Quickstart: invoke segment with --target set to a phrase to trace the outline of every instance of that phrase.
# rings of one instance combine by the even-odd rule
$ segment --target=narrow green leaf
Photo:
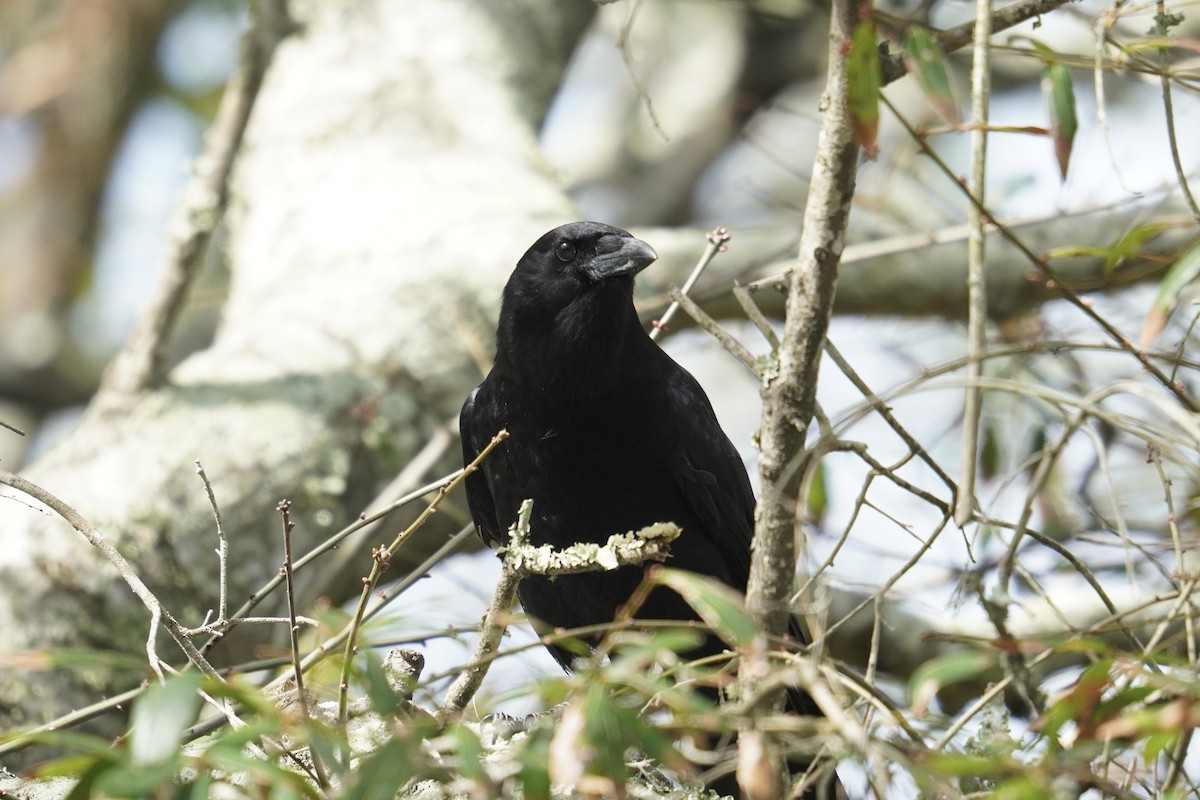
[[[357,798],[361,800],[393,800],[398,792],[413,775],[412,764],[412,744],[406,740],[397,738],[388,741],[370,756],[362,761],[359,766],[353,773],[352,779],[346,789],[345,796]]]
[[[1046,260],[1083,257],[1109,257],[1114,248],[1097,246],[1064,245],[1046,251],[1044,255]]]
[[[522,795],[527,800],[549,800],[551,793],[551,785],[548,768],[550,753],[550,731],[548,727],[540,727],[533,730],[520,754],[521,769],[519,777]]]
[[[373,708],[381,715],[390,717],[395,714],[399,706],[398,697],[388,681],[388,677],[383,667],[383,661],[378,652],[372,648],[365,648],[361,651],[365,665],[365,675],[367,683],[367,692]]]
[[[931,752],[925,765],[933,772],[939,774],[963,777],[984,777],[996,775],[1004,770],[1004,766],[996,759],[990,756],[959,753]]]
[[[914,25],[906,31],[903,52],[908,69],[914,76],[921,90],[936,112],[950,125],[958,125],[961,121],[959,107],[949,80],[942,51],[929,29]]]
[[[79,780],[63,800],[87,800],[93,796],[93,790],[96,779],[110,764],[106,762],[96,762],[79,775]]]
[[[879,119],[879,95],[881,87],[881,71],[874,21],[868,17],[858,23],[852,33],[847,65],[848,95],[847,101],[856,143],[862,147],[868,158],[875,159],[877,152],[877,142]]]
[[[1144,323],[1138,344],[1142,349],[1146,348],[1163,329],[1170,314],[1176,305],[1183,291],[1200,277],[1200,241],[1198,241],[1170,268],[1160,284],[1155,299]]]
[[[1057,62],[1048,63],[1043,75],[1043,91],[1047,99],[1049,111],[1051,134],[1062,179],[1066,179],[1075,136],[1078,128],[1075,99],[1070,73],[1066,66]]]
[[[1116,266],[1126,259],[1137,255],[1144,244],[1165,230],[1178,226],[1178,222],[1157,220],[1152,220],[1135,225],[1123,234],[1110,250],[1105,260],[1103,271],[1106,277],[1111,275]]]
[[[42,763],[30,770],[30,776],[40,780],[58,777],[72,777],[85,775],[94,770],[99,766],[108,767],[112,762],[113,758],[102,758],[92,754],[75,753],[56,758]]]
[[[675,569],[664,568],[659,570],[654,582],[668,587],[680,594],[715,633],[732,646],[744,646],[750,644],[757,632],[754,622],[745,609],[742,597],[734,590],[713,578]]]
[[[449,732],[455,742],[458,758],[459,772],[469,780],[476,780],[482,776],[482,761],[484,754],[484,749],[478,737],[471,729],[458,723]]]
[[[178,751],[185,729],[194,722],[201,702],[198,692],[203,678],[198,672],[187,672],[172,677],[164,683],[152,683],[135,702],[131,716],[130,754],[132,763],[145,765],[154,764],[172,758]]]
[[[591,756],[586,771],[590,774],[597,774],[610,778],[618,785],[623,785],[628,774],[624,755],[627,748],[627,737],[633,733],[621,717],[610,690],[602,681],[592,681],[586,688],[583,700],[584,730],[585,747]]]
[[[126,762],[114,765],[98,774],[94,785],[97,796],[112,798],[128,798],[132,800],[154,796],[159,789],[173,787],[180,764],[171,759],[148,764],[141,764]]]
[[[1159,757],[1169,752],[1173,747],[1178,738],[1180,732],[1176,730],[1153,731],[1143,740],[1142,745],[1143,758],[1149,763],[1155,763]]]
[[[819,463],[809,485],[808,500],[808,510],[811,520],[817,524],[821,522],[829,505],[828,488],[827,484],[828,478],[824,463]]]
[[[989,652],[964,650],[950,653],[927,662],[916,669],[910,680],[910,690],[914,712],[919,714],[924,712],[942,687],[964,680],[976,677],[982,672],[994,666],[996,662],[996,654]]]

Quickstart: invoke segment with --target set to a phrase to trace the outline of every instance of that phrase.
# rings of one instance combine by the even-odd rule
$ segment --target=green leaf
[[[103,762],[97,762],[80,774],[77,782],[64,800],[87,800],[93,796],[93,789],[96,778],[110,764]]]
[[[726,585],[710,577],[671,568],[661,568],[657,573],[654,582],[672,589],[681,595],[712,630],[731,646],[738,647],[749,645],[757,634],[757,628],[745,608],[743,599],[737,592]]]
[[[382,658],[376,650],[368,647],[361,651],[365,665],[366,689],[373,708],[380,714],[387,717],[393,716],[399,708],[399,699],[389,683],[387,674],[383,667]]]
[[[93,756],[100,761],[114,761],[121,757],[119,751],[114,750],[111,740],[99,736],[69,730],[43,731],[29,736],[31,742],[61,749],[78,751]],[[41,770],[55,762],[50,762],[34,768],[31,772],[36,776],[41,776]]]
[[[1171,229],[1179,226],[1178,222],[1154,220],[1137,224],[1124,233],[1120,239],[1110,248],[1105,260],[1103,271],[1105,276],[1110,276],[1118,264],[1125,259],[1136,256],[1146,242],[1165,230]]]
[[[526,800],[548,800],[551,796],[551,784],[548,771],[550,740],[551,733],[549,727],[540,727],[531,732],[520,755],[521,768],[519,773],[522,796]]]
[[[1045,260],[1084,257],[1107,257],[1111,254],[1113,249],[1109,247],[1097,246],[1066,245],[1050,249],[1044,253]]]
[[[175,756],[182,742],[184,731],[195,720],[201,701],[198,693],[203,677],[197,672],[186,672],[172,677],[162,684],[154,683],[135,701],[131,716],[130,758],[133,764],[148,765],[163,762]]]
[[[933,752],[928,755],[926,766],[935,773],[960,777],[983,777],[994,776],[1005,771],[1004,766],[995,758],[990,756],[959,753]]]
[[[1200,276],[1200,241],[1198,241],[1170,268],[1160,284],[1157,294],[1145,321],[1139,339],[1139,347],[1146,348],[1165,327],[1167,319],[1177,303],[1182,292]]]
[[[942,687],[965,680],[975,678],[982,672],[995,666],[996,658],[995,653],[969,650],[964,650],[947,654],[929,661],[917,668],[910,679],[910,692],[914,713],[922,715]]]
[[[1170,752],[1178,739],[1179,731],[1174,730],[1151,732],[1144,740],[1142,749],[1143,757],[1147,763],[1155,763],[1159,757]]]
[[[1181,223],[1176,220],[1152,220],[1135,225],[1123,233],[1117,241],[1110,246],[1067,245],[1053,248],[1044,253],[1047,260],[1067,258],[1104,258],[1102,269],[1105,277],[1110,277],[1118,266],[1125,260],[1137,257],[1146,243],[1164,231],[1180,227]]]
[[[1049,797],[1053,797],[1042,787],[1038,785],[1027,775],[1019,775],[998,784],[990,796],[996,800],[1045,800]]]
[[[1043,75],[1043,91],[1047,99],[1050,121],[1051,136],[1054,143],[1056,156],[1062,178],[1066,179],[1075,136],[1078,128],[1075,98],[1070,73],[1066,66],[1057,62],[1048,63]]]
[[[1048,705],[1045,712],[1037,722],[1037,727],[1043,736],[1052,741],[1066,723],[1073,722],[1090,731],[1095,721],[1095,712],[1105,693],[1112,685],[1111,671],[1113,663],[1110,658],[1101,658],[1086,667],[1081,673],[1069,690]]]
[[[808,511],[811,520],[816,523],[820,522],[829,505],[828,488],[827,484],[828,478],[824,463],[819,462],[809,484],[808,499]]]
[[[306,777],[290,769],[286,769],[276,762],[263,760],[251,754],[244,749],[226,749],[213,747],[205,753],[204,764],[207,768],[219,770],[230,774],[245,773],[249,780],[260,785],[286,786],[306,797],[318,797],[317,793]]]
[[[47,779],[57,777],[72,777],[85,775],[99,766],[106,766],[112,763],[112,758],[102,758],[92,754],[85,754],[75,753],[56,758],[37,765],[29,773],[37,779]]]
[[[117,798],[145,798],[156,794],[155,790],[161,787],[169,787],[173,785],[180,765],[173,759],[166,759],[150,764],[122,763],[105,770],[97,776],[94,786],[98,796]]]
[[[906,31],[903,52],[908,69],[914,76],[922,92],[936,112],[950,125],[958,125],[961,121],[959,106],[952,90],[946,69],[942,50],[928,29],[914,25]]]
[[[362,761],[359,766],[353,773],[353,779],[347,787],[344,796],[356,798],[356,800],[393,800],[398,792],[413,775],[411,763],[412,749],[411,744],[403,739],[391,739],[370,756]]]
[[[215,782],[212,776],[207,773],[201,773],[192,781],[186,785],[186,791],[180,791],[175,795],[183,800],[207,800],[213,793],[213,785]]]
[[[339,735],[337,731],[326,726],[314,719],[308,719],[305,724],[310,749],[322,762],[326,769],[336,775],[342,775],[346,770],[350,762],[351,756],[349,744],[344,734]]]
[[[877,142],[879,119],[879,94],[882,85],[879,52],[877,48],[877,38],[873,20],[869,16],[859,22],[852,33],[850,49],[847,62],[848,102],[855,142],[863,149],[868,158],[874,159],[877,154]]]
[[[590,774],[598,774],[609,778],[619,785],[624,785],[627,774],[625,756],[627,737],[631,732],[626,723],[617,712],[617,707],[608,687],[601,681],[593,681],[587,685],[583,701],[584,727],[584,741],[586,750],[592,754],[586,771]]]
[[[478,780],[482,775],[482,761],[484,754],[484,749],[479,739],[471,729],[458,723],[449,732],[455,743],[455,747],[458,757],[459,772],[469,780]]]

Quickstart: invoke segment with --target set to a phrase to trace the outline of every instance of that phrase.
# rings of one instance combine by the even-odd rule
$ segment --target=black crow
[[[747,587],[755,499],[742,459],[721,428],[702,386],[646,335],[632,303],[634,276],[658,257],[652,248],[623,230],[595,222],[577,222],[554,229],[539,238],[520,259],[502,295],[494,368],[466,400],[459,417],[464,457],[469,464],[501,427],[511,434],[465,482],[469,506],[482,539],[490,546],[503,545],[523,499],[532,498],[531,543],[563,548],[578,542],[604,542],[609,536],[667,520],[683,529],[671,547],[670,566],[711,576],[743,593]],[[557,578],[527,577],[517,591],[526,613],[547,626],[571,628],[610,622],[644,576],[640,566]],[[694,620],[697,616],[678,594],[661,587],[653,592],[637,614],[642,619]],[[818,713],[808,696],[795,692],[790,703],[800,713]],[[553,645],[550,650],[563,667],[570,668],[574,653]],[[692,657],[721,652],[720,640],[711,637]]]

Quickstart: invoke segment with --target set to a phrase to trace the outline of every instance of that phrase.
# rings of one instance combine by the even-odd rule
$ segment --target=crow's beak
[[[631,236],[621,236],[614,234],[606,234],[598,241],[596,254],[584,268],[586,272],[593,280],[597,281],[616,276],[636,274],[656,260],[658,256],[654,249],[644,242]]]

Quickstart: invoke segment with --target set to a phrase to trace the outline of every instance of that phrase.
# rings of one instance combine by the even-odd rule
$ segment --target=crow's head
[[[555,315],[584,295],[597,291],[616,291],[631,297],[633,276],[657,259],[657,254],[650,246],[621,229],[595,222],[578,222],[561,226],[541,236],[519,260],[505,293],[505,303],[543,314]]]
[[[526,358],[536,352],[553,359],[565,358],[577,363],[594,355],[596,349],[611,349],[637,321],[632,302],[633,276],[658,258],[653,248],[621,229],[595,222],[577,222],[558,227],[539,238],[520,259],[504,291],[498,339],[500,358],[522,352]]]

